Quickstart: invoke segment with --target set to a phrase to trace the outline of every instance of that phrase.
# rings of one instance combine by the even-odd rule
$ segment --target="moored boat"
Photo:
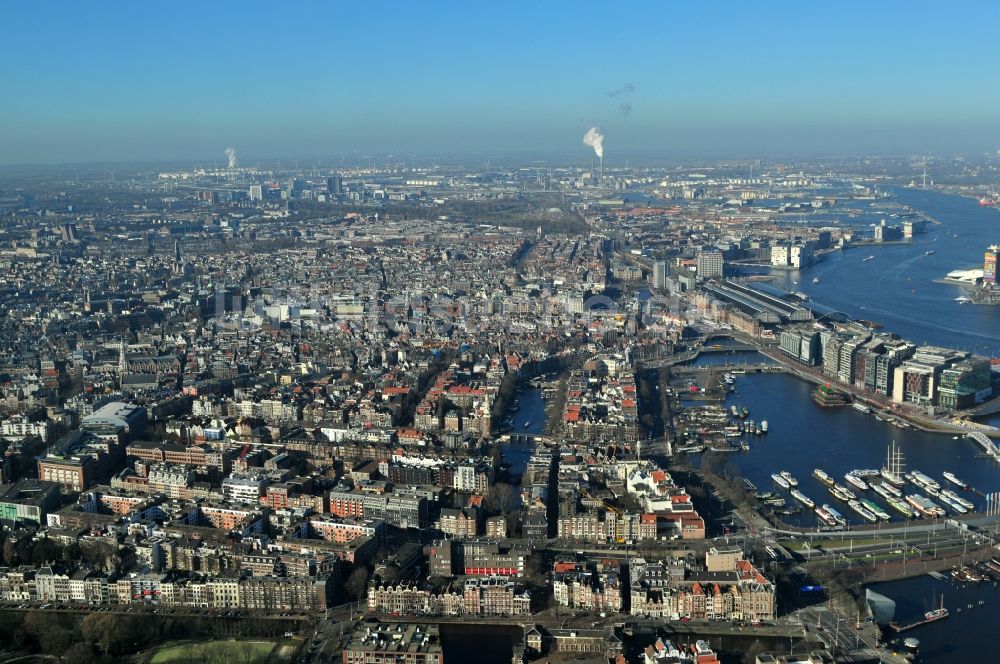
[[[794,488],[791,492],[792,497],[794,498],[804,505],[810,508],[814,508],[815,504],[813,500],[798,490]]]
[[[823,507],[827,512],[834,520],[837,524],[842,526],[846,525],[846,520],[839,511],[832,506],[828,504],[824,504]]]
[[[878,521],[878,519],[874,513],[869,510],[858,500],[851,500],[849,503],[849,507],[862,518],[870,523],[874,523]]]
[[[833,478],[827,473],[823,470],[819,468],[815,468],[813,472],[814,477],[827,486],[831,486],[835,483]]]
[[[779,474],[777,473],[771,475],[772,480],[781,488],[788,490],[791,486],[785,478]]]
[[[780,476],[784,478],[790,486],[794,487],[798,485],[798,481],[790,472],[786,471],[780,471]]]
[[[954,484],[964,489],[968,487],[968,484],[958,478],[956,475],[949,471],[944,471],[942,474],[945,479]]]
[[[869,489],[868,484],[861,478],[853,473],[850,472],[844,475],[847,482],[860,490],[865,491]]]

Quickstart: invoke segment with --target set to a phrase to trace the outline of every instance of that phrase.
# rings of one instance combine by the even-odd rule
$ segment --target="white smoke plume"
[[[607,93],[607,97],[615,98],[620,96],[629,94],[635,90],[635,87],[630,83],[625,83],[622,87]]]
[[[592,147],[597,157],[603,159],[604,153],[604,146],[603,148],[604,136],[600,132],[596,126],[592,126],[586,133],[582,139],[584,144]]]
[[[235,149],[230,147],[225,149],[225,154],[227,158],[228,162],[228,169],[234,169],[238,166],[238,162]]]

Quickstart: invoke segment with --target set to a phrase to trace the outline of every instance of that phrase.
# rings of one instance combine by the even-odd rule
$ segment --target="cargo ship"
[[[831,476],[821,469],[817,468],[813,471],[814,477],[824,484],[828,486],[833,486],[835,482]]]
[[[849,473],[845,474],[845,480],[850,484],[862,491],[868,490],[869,488],[868,484],[861,478],[853,473]]]
[[[794,489],[790,491],[793,498],[794,498],[804,505],[810,508],[814,508],[815,504],[813,500],[798,490]]]

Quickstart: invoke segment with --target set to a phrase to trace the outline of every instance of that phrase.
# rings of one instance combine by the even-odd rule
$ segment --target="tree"
[[[357,567],[350,575],[345,583],[345,591],[349,597],[355,600],[359,600],[366,597],[369,574],[367,568],[363,567]]]
[[[74,664],[97,664],[98,657],[91,645],[83,642],[77,642],[70,646],[63,655],[64,661]]]
[[[96,646],[106,655],[116,652],[121,644],[127,641],[127,626],[121,617],[106,613],[91,613],[82,620],[80,626],[81,634],[86,641]]]

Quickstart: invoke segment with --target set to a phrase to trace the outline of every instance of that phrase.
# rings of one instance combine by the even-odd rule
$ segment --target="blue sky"
[[[235,146],[242,159],[333,157],[354,152],[520,154],[590,158],[580,139],[589,123],[598,123],[605,134],[609,161],[631,155],[693,156],[761,156],[792,153],[990,151],[1000,147],[999,7],[989,2],[664,2],[620,3],[554,2],[127,2],[45,2],[10,0],[0,23],[0,163],[220,159],[225,146]],[[607,94],[629,83],[634,89],[615,98]]]

